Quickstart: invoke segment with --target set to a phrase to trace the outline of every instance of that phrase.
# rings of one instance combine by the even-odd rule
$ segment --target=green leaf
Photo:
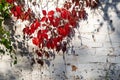
[[[17,64],[17,60],[14,60],[14,65]]]
[[[0,53],[6,54],[5,53],[5,51],[1,49],[0,48]]]
[[[6,0],[0,0],[0,43],[3,44],[6,47],[6,51],[1,49],[0,49],[0,53],[5,53],[6,51],[9,51],[9,53],[11,53],[13,49],[12,50],[11,41],[10,41],[10,34],[9,31],[7,31],[3,28],[2,23],[6,18],[10,17],[10,13],[9,10],[12,6],[12,5],[7,3]],[[14,61],[15,64],[17,61]],[[10,54],[11,55],[11,54]],[[16,60],[17,60],[17,59]]]
[[[2,37],[1,42],[2,44],[6,44],[7,43],[7,39],[3,38]]]
[[[2,10],[3,6],[4,5],[0,4],[0,13]]]
[[[2,24],[3,19],[0,19],[0,26],[1,28]]]
[[[17,59],[17,57],[15,56],[16,61]]]
[[[13,58],[13,55],[10,55],[11,58]]]
[[[6,48],[11,50],[12,48],[11,43],[8,39],[2,38],[0,42],[2,44],[6,47]]]
[[[8,32],[6,32],[7,36],[10,36],[10,33]]]
[[[1,0],[1,3],[6,3],[5,0]]]
[[[5,12],[4,16],[3,14],[4,19],[9,17],[9,13]]]

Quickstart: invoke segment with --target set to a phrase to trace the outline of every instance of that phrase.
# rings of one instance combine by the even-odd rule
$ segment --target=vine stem
[[[78,32],[80,37],[81,43],[81,47],[83,45],[81,33],[79,30],[79,29],[77,29]],[[79,27],[79,22],[78,25]]]
[[[65,71],[64,75],[66,78],[67,68],[66,63],[67,65],[66,60],[66,55],[65,54],[67,53],[63,53],[63,59],[65,67]]]

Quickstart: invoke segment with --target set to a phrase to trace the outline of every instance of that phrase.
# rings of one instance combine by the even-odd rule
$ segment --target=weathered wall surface
[[[98,10],[89,12],[88,14],[90,14],[87,21],[82,21],[78,24],[81,25],[75,31],[75,36],[71,42],[72,43],[70,43],[72,47],[70,47],[67,54],[65,54],[65,59],[63,59],[63,55],[61,53],[57,54],[56,54],[55,58],[52,62],[51,60],[51,65],[48,67],[46,64],[44,67],[40,67],[40,66],[36,64],[32,66],[30,66],[29,56],[28,58],[24,57],[19,57],[18,60],[18,65],[14,66],[11,67],[10,63],[11,61],[9,57],[10,56],[1,56],[0,59],[0,80],[120,80],[120,1],[118,0],[102,0],[102,7],[98,7],[100,8]]]

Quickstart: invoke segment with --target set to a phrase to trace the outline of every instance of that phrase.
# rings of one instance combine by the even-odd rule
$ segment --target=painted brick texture
[[[8,55],[2,56],[1,54],[0,59],[0,80],[120,80],[120,1],[118,0],[101,0],[102,7],[100,7],[95,11],[89,11],[88,9],[88,14],[90,14],[87,21],[82,21],[78,24],[80,25],[78,29],[75,29],[75,35],[70,43],[71,47],[68,48],[68,52],[69,53],[65,54],[65,59],[63,59],[63,54],[61,53],[56,54],[55,59],[51,61],[51,62],[50,66],[44,65],[44,67],[42,67],[36,64],[32,66],[31,66],[29,62],[30,61],[28,58],[19,56],[17,65],[11,67],[11,63],[10,65],[11,60]],[[76,67],[75,71],[72,69]]]

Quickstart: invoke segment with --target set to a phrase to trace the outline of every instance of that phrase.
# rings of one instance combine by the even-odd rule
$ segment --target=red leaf
[[[23,19],[21,20],[26,20],[30,19],[30,12],[31,12],[30,8],[26,11],[28,12],[23,13]]]
[[[24,18],[23,16],[23,20],[29,20],[30,17],[28,13],[25,13]]]
[[[66,32],[65,28],[61,27],[58,28],[58,33],[64,37],[66,36]]]
[[[14,0],[6,0],[7,2],[11,4],[12,2],[13,4]]]
[[[19,17],[17,11],[14,11],[13,13],[15,17]]]
[[[97,8],[98,6],[99,0],[92,0],[91,3],[91,8]]]
[[[43,18],[39,21],[43,22],[47,21],[47,18],[45,17],[41,17]]]
[[[48,17],[52,17],[54,15],[54,11],[52,10],[48,12]]]
[[[48,58],[51,56],[47,53],[49,52],[45,52],[45,56]]]
[[[57,40],[57,38],[53,38],[52,40],[54,44],[55,47],[57,47],[58,38]]]
[[[29,14],[31,11],[31,9],[29,7],[27,11]]]
[[[30,29],[29,30],[29,34],[30,36],[33,32],[34,34],[34,30]]]
[[[62,7],[61,17],[64,19],[68,19],[69,15],[70,17],[70,12],[67,10],[63,8]]]
[[[47,48],[50,49],[48,48],[54,49],[55,46],[53,41],[51,40],[53,39],[49,39],[47,43]]]
[[[63,36],[58,36],[57,39],[58,42],[61,42],[63,38]]]
[[[91,3],[91,1],[86,0],[86,7],[90,7]]]
[[[52,21],[51,20],[51,24],[55,27],[59,27],[58,26],[60,22],[60,18],[57,18]]]
[[[72,0],[72,3],[76,2],[74,1],[76,0]]]
[[[46,16],[47,13],[46,10],[42,10],[43,15]]]
[[[41,40],[45,39],[48,40],[48,35],[47,34],[48,30],[39,30],[37,36],[37,38]]]
[[[64,26],[67,34],[71,33],[70,32],[70,26],[69,28],[70,25],[69,24],[65,24],[65,26]]]
[[[35,27],[36,30],[40,25],[40,24],[37,19],[34,24],[36,25],[34,25]]]
[[[71,24],[74,28],[75,27],[77,23],[76,24],[76,19],[74,17],[70,17],[69,20],[70,26]]]
[[[22,12],[21,6],[17,6],[15,7],[17,12],[18,16],[20,16]]]
[[[64,7],[68,10],[71,6],[71,2],[65,1]]]
[[[79,18],[84,19],[86,18],[86,12],[83,7],[79,12],[79,14],[78,12]]]
[[[49,40],[46,45],[49,50],[51,46],[50,41]]]
[[[56,48],[56,52],[57,50],[59,52],[61,49],[61,44],[57,44]]]
[[[55,45],[53,41],[52,41],[51,45],[51,49],[54,49]]]
[[[60,22],[60,18],[56,18],[55,21],[54,27],[55,25],[57,27],[58,26]]]
[[[44,55],[40,52],[37,52],[37,54],[40,58],[41,57]]]
[[[62,11],[61,16],[63,19],[67,19],[67,15],[66,11]]]
[[[23,30],[23,33],[28,35],[29,33],[29,27],[25,27]]]
[[[48,25],[43,23],[42,26],[46,26]]]
[[[38,38],[34,37],[32,40],[33,44],[36,44],[34,45],[39,46],[39,42],[40,43]]]
[[[78,0],[75,4],[75,6],[79,6],[80,4]]]
[[[61,9],[60,8],[56,8],[57,13],[58,12],[61,12]]]
[[[72,11],[72,16],[75,17],[77,16],[77,14],[74,8]]]
[[[39,63],[42,67],[44,64],[43,60],[38,59],[37,61],[38,65]]]
[[[48,35],[43,33],[40,35],[42,35],[42,39],[44,39],[48,40]]]
[[[41,33],[47,33],[49,31],[47,30],[41,30]]]
[[[53,23],[53,18],[55,17],[48,17],[48,18],[51,24],[52,21]]]
[[[59,34],[62,35],[62,27],[60,27],[57,29]]]
[[[42,38],[41,34],[41,30],[39,30],[37,34],[37,38],[40,39]]]
[[[35,32],[34,31],[36,30],[36,28],[34,24],[36,23],[32,23],[30,26],[31,29],[30,30],[31,34]]]

